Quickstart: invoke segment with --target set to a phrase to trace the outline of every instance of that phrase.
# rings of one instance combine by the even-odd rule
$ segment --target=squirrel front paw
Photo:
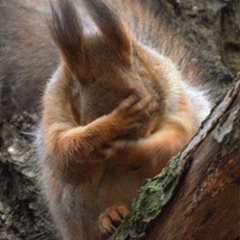
[[[120,156],[128,149],[130,141],[118,140],[120,141],[114,141],[109,144],[100,150],[99,152],[104,160],[110,160],[112,159]]]
[[[158,107],[156,103],[155,103],[150,95],[144,96],[143,97],[138,93],[133,93],[123,101],[113,112],[119,121],[119,127],[131,127],[137,123],[141,123],[146,121],[150,118],[152,114],[158,110]]]

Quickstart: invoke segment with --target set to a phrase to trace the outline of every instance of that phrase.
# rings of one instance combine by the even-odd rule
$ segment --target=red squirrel
[[[19,69],[19,78],[30,84],[32,77],[34,83],[30,93],[35,92],[39,99],[39,89],[43,90],[41,123],[38,130],[37,149],[41,171],[41,183],[51,214],[63,240],[102,240],[111,234],[130,210],[134,196],[146,179],[159,173],[169,160],[188,143],[210,111],[211,103],[204,91],[190,84],[201,82],[199,71],[186,62],[187,53],[182,46],[182,41],[177,38],[164,22],[159,21],[159,17],[143,1],[131,0],[89,0],[83,1],[59,0],[51,5],[51,16],[48,23],[50,38],[45,27],[41,24],[36,28],[31,28],[35,23],[25,18],[26,27],[33,29],[34,43],[39,42],[32,52],[38,57],[33,61],[21,58],[21,63],[26,67]],[[27,32],[18,35],[24,39],[14,50],[24,50],[32,41]],[[46,79],[51,69],[55,68],[57,60],[56,53],[52,40],[58,50],[60,57],[59,65],[45,87]],[[22,8],[29,8],[29,14],[34,17],[34,7],[41,4],[33,1],[24,3]],[[22,93],[21,99],[25,97],[25,93],[18,91],[18,83],[6,88],[5,95],[9,90]],[[38,11],[50,13],[47,4]],[[8,63],[9,69],[16,56],[11,55],[14,59]],[[11,51],[6,44],[5,53]],[[32,70],[36,74],[29,74],[28,69]],[[28,97],[24,106],[30,102]],[[49,43],[41,46],[42,42]]]
[[[181,151],[198,129],[201,123],[209,112],[210,104],[208,100],[200,90],[196,90],[185,82],[174,61],[160,53],[155,49],[148,45],[144,37],[139,36],[138,24],[129,24],[129,10],[135,9],[135,17],[144,10],[141,3],[121,0],[107,4],[101,0],[93,0],[85,1],[85,8],[88,14],[84,20],[75,5],[69,0],[60,0],[57,5],[51,5],[52,18],[49,22],[49,28],[54,41],[59,51],[61,59],[58,69],[53,75],[44,92],[42,121],[39,131],[39,153],[41,157],[43,186],[51,213],[63,239],[76,240],[106,239],[106,235],[113,233],[115,228],[129,211],[134,196],[146,178],[152,177],[161,171],[171,157]],[[111,4],[123,7],[118,13],[110,7]],[[126,22],[123,9],[127,4]],[[151,12],[146,12],[145,21],[147,16]]]

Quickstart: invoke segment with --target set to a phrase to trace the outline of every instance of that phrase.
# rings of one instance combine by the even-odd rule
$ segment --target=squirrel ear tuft
[[[48,24],[52,37],[60,52],[61,57],[65,66],[75,77],[80,78],[86,74],[87,68],[87,53],[86,49],[87,47],[86,40],[83,33],[83,28],[80,17],[78,15],[76,8],[71,1],[67,0],[58,0],[57,4],[51,4],[51,18],[48,22]]]
[[[105,39],[109,45],[110,46],[122,57],[126,60],[128,61],[131,59],[132,55],[132,38],[129,30],[125,25],[122,20],[118,17],[116,13],[112,10],[101,0],[85,0],[88,10],[94,21],[99,28]]]

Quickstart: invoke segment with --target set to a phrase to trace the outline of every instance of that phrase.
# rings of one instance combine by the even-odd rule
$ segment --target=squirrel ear
[[[80,17],[78,15],[76,8],[73,3],[67,0],[58,0],[58,4],[55,5],[51,4],[51,20],[48,21],[48,24],[52,37],[60,52],[61,57],[65,66],[73,75],[79,79],[85,75],[87,71],[87,53],[86,49],[87,47],[86,40],[83,33],[83,27],[81,23]]]
[[[128,61],[131,59],[132,55],[132,38],[129,30],[125,25],[122,20],[118,17],[116,13],[112,10],[101,0],[85,0],[85,2],[90,14],[92,17],[94,21],[101,31],[105,39],[109,45],[110,46],[122,57],[126,60]]]

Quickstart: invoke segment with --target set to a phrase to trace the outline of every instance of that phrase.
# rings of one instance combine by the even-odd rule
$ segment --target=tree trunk
[[[240,235],[237,231],[237,220],[240,208],[237,197],[239,190],[237,179],[239,175],[239,144],[240,140],[239,133],[240,126],[239,99],[239,85],[237,85],[234,93],[224,100],[220,107],[216,108],[210,120],[179,157],[175,159],[161,175],[145,185],[142,190],[146,189],[146,194],[139,194],[137,199],[148,199],[157,204],[148,209],[148,205],[141,207],[136,199],[136,220],[132,226],[129,216],[123,225],[130,223],[130,228],[133,236],[146,235],[145,239],[215,239],[222,240],[229,239],[234,240]],[[54,228],[46,209],[37,184],[37,165],[32,148],[33,133],[38,119],[37,114],[30,114],[25,112],[20,115],[12,114],[11,121],[3,122],[0,118],[0,239],[15,240],[22,239],[26,240],[43,239],[53,240],[57,239]],[[161,4],[165,6],[169,19],[186,37],[192,49],[200,47],[208,68],[203,70],[206,74],[219,82],[226,82],[228,86],[233,76],[240,70],[240,43],[238,34],[240,30],[239,17],[239,1],[207,0],[200,1],[194,0],[181,1],[177,0],[162,0]],[[0,11],[7,4],[7,0],[0,0]],[[138,219],[138,215],[147,217],[143,222]],[[159,184],[159,179],[167,181],[164,185]],[[131,239],[135,237],[118,238],[116,233],[115,239]],[[2,104],[0,101],[0,117],[4,114],[1,110]],[[156,190],[160,192],[155,195],[149,194]],[[2,93],[0,75],[0,99]],[[147,189],[150,184],[155,184],[153,188]],[[129,232],[125,232],[125,236],[131,236]],[[238,88],[238,95],[234,96]],[[165,210],[161,213],[163,205]],[[158,197],[162,196],[161,202]]]
[[[182,240],[191,239],[222,240],[232,240],[237,239],[240,235],[238,222],[240,218],[239,183],[240,175],[240,82],[239,80],[234,87],[230,90],[220,105],[215,108],[210,117],[205,123],[203,128],[199,132],[180,155],[172,159],[168,167],[161,173],[152,180],[149,180],[142,188],[138,194],[131,212],[111,239],[114,240],[125,240],[135,239],[139,236],[153,240],[171,240],[175,239]]]

